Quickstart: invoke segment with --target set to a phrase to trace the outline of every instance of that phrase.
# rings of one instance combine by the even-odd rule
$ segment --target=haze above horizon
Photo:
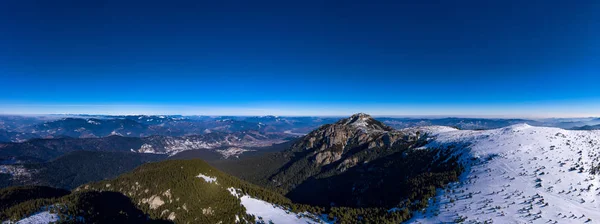
[[[600,38],[600,3],[596,1],[497,1],[424,2],[394,1],[171,1],[167,4],[160,1],[16,1],[0,1],[0,114],[155,114],[218,115],[343,116],[359,112],[380,116],[557,117],[600,117]]]

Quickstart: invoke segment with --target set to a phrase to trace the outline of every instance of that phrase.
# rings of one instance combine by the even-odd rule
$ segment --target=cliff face
[[[305,136],[294,144],[288,152],[289,162],[271,177],[271,182],[284,192],[294,188],[299,184],[309,179],[320,178],[341,174],[354,167],[398,152],[409,148],[415,144],[417,138],[415,134],[396,130],[382,123],[363,113],[359,113],[338,121],[332,124],[324,125]]]
[[[382,123],[363,113],[359,113],[345,119],[340,120],[333,124],[325,125],[305,136],[304,139],[293,145],[291,150],[295,152],[308,152],[312,156],[315,163],[320,166],[330,164],[341,159],[343,154],[356,147],[363,146],[369,149],[390,147],[400,140],[409,140],[413,138]]]

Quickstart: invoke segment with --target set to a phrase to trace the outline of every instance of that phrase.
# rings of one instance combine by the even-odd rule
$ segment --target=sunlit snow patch
[[[299,214],[288,211],[281,207],[258,199],[253,198],[247,195],[243,195],[234,188],[230,187],[228,189],[232,195],[238,197],[241,201],[241,205],[246,208],[246,213],[250,215],[254,215],[256,217],[256,221],[259,221],[261,217],[262,220],[268,223],[271,221],[274,223],[300,223],[304,224],[309,223],[326,223],[315,216],[307,213],[303,214]]]
[[[200,174],[196,177],[204,179],[205,181],[209,183],[213,183],[218,184],[217,182],[217,178],[215,177],[208,176],[203,174]]]
[[[46,223],[57,222],[59,219],[59,215],[50,213],[47,211],[43,212],[40,212],[33,215],[20,220],[15,223],[18,224],[37,224]]]

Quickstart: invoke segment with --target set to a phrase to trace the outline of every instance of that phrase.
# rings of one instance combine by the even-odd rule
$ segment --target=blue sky
[[[600,116],[600,12],[600,3],[591,1],[568,3],[564,1],[365,1],[142,1],[9,1],[0,2],[0,113],[214,114],[239,115],[345,115],[360,111],[381,115],[466,115],[489,116]]]

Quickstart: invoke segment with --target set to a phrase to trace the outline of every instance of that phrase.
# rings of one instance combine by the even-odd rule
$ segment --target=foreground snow
[[[262,221],[263,220],[267,222],[271,221],[274,223],[318,223],[311,219],[304,217],[298,217],[298,214],[297,214],[283,210],[283,209],[261,200],[255,199],[246,195],[241,197],[240,196],[241,203],[246,209],[247,214],[255,215],[257,218],[262,217]]]
[[[56,222],[59,220],[59,216],[55,214],[52,214],[46,211],[44,212],[40,212],[26,218],[20,220],[15,223],[18,224],[38,224]]]
[[[246,208],[246,213],[250,215],[254,215],[256,217],[256,221],[260,221],[259,217],[260,218],[267,223],[270,221],[277,224],[281,223],[284,224],[288,224],[299,223],[303,224],[310,223],[324,223],[323,221],[317,220],[318,218],[311,214],[297,214],[283,209],[283,208],[261,200],[253,198],[247,195],[242,195],[238,193],[236,189],[232,188],[227,188],[230,192],[241,200],[241,205]]]
[[[427,127],[422,130],[431,134],[431,141],[427,147],[453,150],[454,154],[459,156],[466,169],[459,182],[451,184],[447,189],[439,190],[437,196],[429,202],[431,206],[421,213],[417,213],[410,223],[451,223],[461,221],[468,223],[491,221],[495,223],[600,223],[600,178],[590,173],[592,168],[600,164],[600,131],[570,131],[557,128],[535,127],[523,124],[498,129],[483,131],[464,131],[438,127]]]

